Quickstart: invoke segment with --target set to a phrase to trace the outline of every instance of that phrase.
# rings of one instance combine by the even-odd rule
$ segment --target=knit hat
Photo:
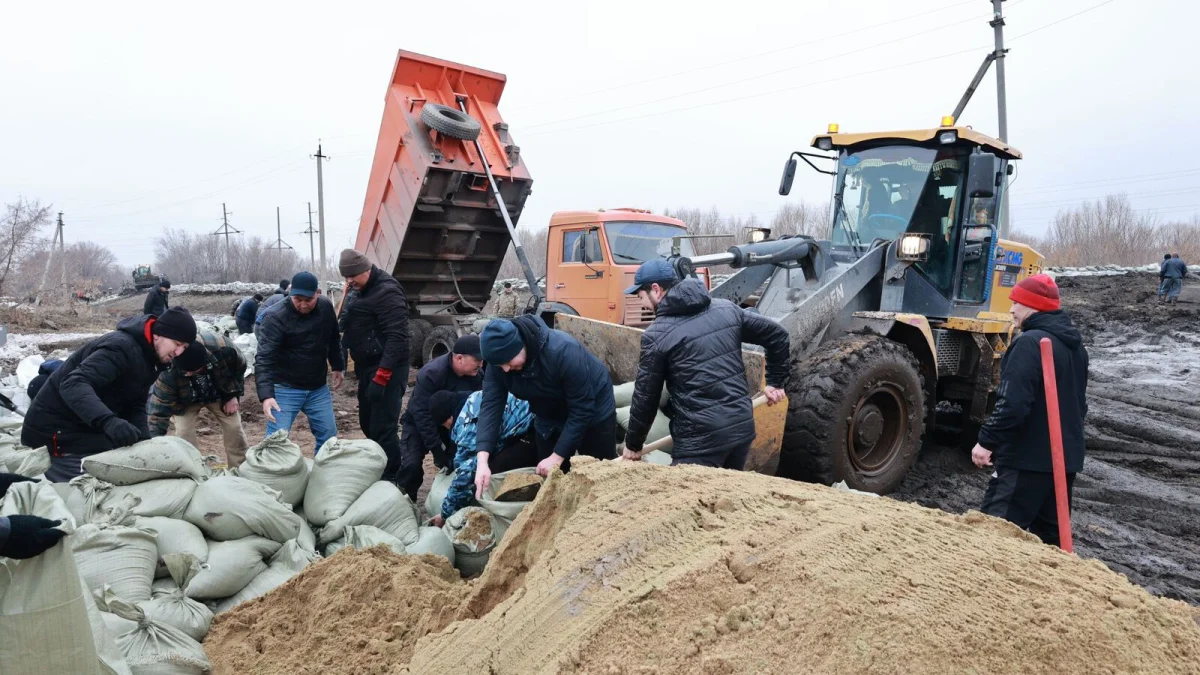
[[[435,392],[431,395],[429,404],[431,417],[436,425],[441,426],[448,419],[457,418],[470,394],[469,392],[459,392],[443,390]]]
[[[454,354],[470,356],[477,358],[482,358],[480,347],[480,339],[478,335],[473,334],[469,334],[458,338],[455,343],[453,349]]]
[[[496,319],[488,323],[482,332],[480,339],[481,350],[484,360],[493,365],[501,365],[509,363],[524,347],[518,331],[512,321],[501,319]]]
[[[170,289],[171,285],[170,281],[165,278],[161,278],[159,284],[160,288]]]
[[[1044,274],[1037,274],[1028,277],[1017,284],[1010,293],[1010,300],[1038,311],[1054,311],[1060,309],[1060,299],[1058,287],[1053,278]]]
[[[283,291],[287,291],[290,285],[290,280],[284,279],[279,282],[279,289]]]
[[[319,285],[316,276],[309,272],[299,272],[293,277],[289,293],[294,296],[309,297],[313,297],[316,293]]]
[[[173,363],[180,370],[186,373],[200,370],[207,365],[207,350],[201,342],[197,341],[193,341],[179,356],[175,357]]]
[[[152,334],[183,343],[191,343],[196,340],[197,330],[194,319],[186,309],[179,307],[172,307],[165,311],[155,322],[151,330]]]
[[[344,249],[341,253],[339,261],[339,271],[343,277],[352,277],[371,270],[372,264],[368,258],[363,254],[353,249]]]

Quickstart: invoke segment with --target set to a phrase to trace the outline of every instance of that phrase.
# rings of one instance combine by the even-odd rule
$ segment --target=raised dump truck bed
[[[411,306],[432,324],[453,324],[454,316],[473,312],[487,302],[511,240],[481,162],[489,164],[512,220],[517,222],[533,183],[497,109],[506,81],[505,75],[400,50],[385,97],[385,105],[356,244],[376,265],[388,271],[402,283]],[[471,129],[475,128],[485,157],[480,158]],[[457,112],[463,104],[470,119]]]

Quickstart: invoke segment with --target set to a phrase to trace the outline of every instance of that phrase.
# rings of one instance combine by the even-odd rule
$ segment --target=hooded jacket
[[[767,353],[766,384],[782,388],[787,375],[790,339],[785,328],[764,316],[746,311],[728,301],[711,298],[701,281],[689,277],[670,289],[657,308],[656,317],[643,334],[639,365],[626,436],[626,447],[640,451],[657,412],[664,382],[670,396],[668,405],[674,457],[695,457],[725,452],[755,439],[753,412],[742,352],[742,343],[761,345]]]
[[[251,333],[256,318],[260,303],[252,297],[244,298],[239,304],[235,312],[235,321],[240,334]]]
[[[219,401],[201,400],[193,385],[196,378],[190,378],[176,366],[172,365],[160,374],[153,386],[148,407],[149,427],[152,438],[166,435],[171,417],[183,414],[190,405],[200,403],[214,403]],[[204,331],[196,338],[203,343],[207,357],[206,374],[210,379],[221,404],[244,395],[244,381],[247,364],[243,355],[226,337]]]
[[[143,313],[146,315],[161,316],[169,307],[168,294],[162,292],[160,286],[154,286],[147,294],[144,304]]]
[[[326,385],[328,370],[345,371],[345,366],[335,309],[327,298],[320,297],[315,308],[308,314],[300,314],[290,300],[283,301],[278,308],[266,314],[259,329],[258,346],[255,362],[256,389],[260,402],[275,397],[275,385],[310,391],[319,389]]]
[[[1160,277],[1168,279],[1182,279],[1186,277],[1188,273],[1187,265],[1181,258],[1171,258],[1170,260],[1166,260],[1162,263]]]
[[[540,317],[524,315],[514,320],[526,350],[526,360],[523,370],[505,373],[501,367],[494,365],[486,369],[477,434],[477,452],[495,452],[508,393],[529,403],[537,433],[546,439],[556,430],[562,430],[553,452],[566,459],[574,454],[588,428],[615,417],[615,403],[611,378],[605,365],[568,334],[548,327]]]
[[[1081,337],[1067,314],[1060,310],[1033,314],[1025,320],[1021,334],[1012,341],[1001,362],[1001,379],[993,412],[979,432],[979,444],[993,452],[993,464],[1000,467],[1048,473],[1052,471],[1048,419],[1039,344],[1042,338],[1050,338],[1052,344],[1066,467],[1068,474],[1082,470],[1085,450],[1084,419],[1087,413],[1086,389],[1089,359]]]
[[[439,431],[439,424],[434,421],[430,409],[430,400],[433,394],[439,391],[464,392],[473,392],[481,390],[483,379],[482,373],[473,376],[461,377],[454,372],[452,362],[453,354],[444,354],[426,363],[419,371],[407,405],[401,419],[404,427],[414,427],[424,450],[435,453],[435,463],[446,464],[450,458],[444,459],[440,456],[443,444]]]
[[[26,416],[21,438],[22,444],[31,447],[49,447],[52,453],[87,455],[109,450],[114,447],[102,430],[104,422],[115,415],[139,428],[143,439],[149,438],[147,419],[147,398],[151,387],[164,366],[160,364],[152,344],[151,328],[156,319],[152,315],[126,319],[117,325],[117,329],[92,341],[73,353],[50,377],[34,399]]]
[[[362,289],[348,293],[340,320],[344,346],[354,361],[357,373],[379,368],[393,371],[402,383],[407,384],[407,369],[410,364],[410,334],[408,322],[409,307],[402,287],[394,277],[373,265],[368,280]]]

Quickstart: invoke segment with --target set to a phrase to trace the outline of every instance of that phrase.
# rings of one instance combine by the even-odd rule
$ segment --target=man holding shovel
[[[1052,466],[1050,431],[1039,343],[1043,337],[1051,340],[1059,404],[1068,502],[1076,473],[1082,469],[1085,449],[1084,418],[1087,412],[1086,389],[1089,359],[1080,334],[1067,314],[1061,310],[1058,287],[1050,276],[1037,274],[1020,281],[1011,291],[1013,321],[1022,333],[1011,342],[1001,362],[1001,380],[993,413],[981,429],[971,458],[978,467],[996,465],[980,511],[1007,520],[1040,537],[1046,544],[1060,545]]]
[[[643,334],[638,374],[633,395],[623,457],[632,460],[640,459],[645,439],[655,417],[664,383],[668,389],[674,464],[688,464],[742,470],[756,433],[741,347],[744,342],[764,347],[767,359],[765,395],[769,406],[784,400],[783,384],[787,375],[790,339],[785,328],[761,315],[745,311],[729,301],[711,298],[702,282],[694,277],[679,281],[671,263],[663,258],[645,262],[636,272],[634,286],[626,290],[628,295],[638,294],[644,308],[656,311],[656,318]]]

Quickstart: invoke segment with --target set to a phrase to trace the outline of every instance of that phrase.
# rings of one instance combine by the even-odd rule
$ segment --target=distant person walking
[[[1160,265],[1159,281],[1157,297],[1160,305],[1164,302],[1166,294],[1166,285],[1165,275],[1166,265],[1171,259],[1171,253],[1166,253]]]
[[[516,316],[518,311],[519,299],[510,282],[504,282],[503,287],[497,298],[497,308],[496,312],[497,316],[504,318],[512,318]]]
[[[1159,297],[1159,303],[1177,304],[1182,287],[1183,279],[1188,275],[1188,269],[1186,264],[1177,253],[1171,255],[1170,259],[1165,259],[1161,265],[1162,286]]]
[[[171,285],[168,279],[162,278],[157,286],[153,288],[148,292],[144,303],[143,314],[159,317],[169,308],[168,297]]]
[[[252,332],[258,309],[264,299],[261,294],[256,294],[241,301],[235,313],[235,320],[239,334],[246,334]]]
[[[1010,344],[1001,361],[1001,379],[993,412],[978,434],[978,443],[972,451],[972,460],[978,467],[996,466],[980,510],[986,514],[1003,518],[1040,537],[1046,544],[1060,545],[1050,448],[1049,426],[1040,353],[1040,339],[1049,338],[1052,344],[1067,479],[1068,503],[1076,474],[1083,468],[1085,448],[1084,421],[1087,411],[1086,390],[1089,358],[1081,337],[1068,315],[1060,309],[1059,289],[1051,277],[1039,273],[1020,281],[1011,292],[1013,323],[1022,331]]]
[[[289,280],[281,280],[278,287],[273,293],[260,303],[255,316],[252,329],[256,336],[257,336],[264,317],[268,310],[276,306],[288,296],[289,289],[291,284]]]
[[[321,296],[316,276],[308,272],[300,272],[293,277],[289,296],[278,308],[265,315],[258,334],[258,349],[255,362],[256,388],[267,421],[266,434],[282,429],[290,431],[297,415],[302,412],[307,416],[316,444],[314,452],[337,433],[331,391],[327,381],[327,375],[334,389],[342,387],[345,365],[335,308],[329,300]]]

